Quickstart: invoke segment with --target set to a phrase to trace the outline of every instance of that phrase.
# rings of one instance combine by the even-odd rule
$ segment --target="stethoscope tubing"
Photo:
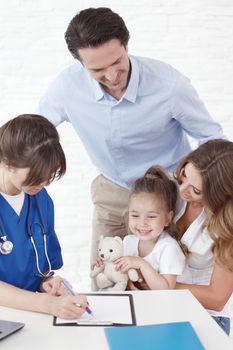
[[[36,259],[36,265],[40,276],[44,278],[51,276],[53,274],[51,268],[51,263],[48,255],[47,248],[47,238],[46,240],[47,233],[45,228],[45,224],[42,212],[38,202],[38,199],[36,195],[32,196],[28,195],[28,208],[26,222],[27,232],[30,238],[34,251]],[[32,225],[34,224],[30,224],[31,220],[30,219],[31,213],[33,212],[32,207],[32,202],[34,197],[36,204],[36,205],[39,215],[41,223],[42,224],[39,224],[42,230],[44,249],[45,256],[48,264],[48,272],[44,273],[42,272],[40,268],[38,252],[36,246],[33,236],[33,232]],[[8,242],[8,244],[12,244],[12,247],[9,253],[3,253],[0,249],[0,253],[5,254],[10,254],[13,248],[13,243],[10,241],[8,241],[7,236],[2,219],[0,218],[0,227],[2,234],[0,238],[3,242],[2,244]]]

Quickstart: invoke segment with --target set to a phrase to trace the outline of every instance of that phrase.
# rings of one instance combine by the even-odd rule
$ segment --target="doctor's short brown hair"
[[[38,185],[44,182],[50,183],[56,178],[63,176],[66,170],[66,159],[62,147],[61,147],[58,133],[54,125],[44,117],[36,114],[22,114],[10,120],[0,128],[0,161],[3,162],[12,167],[19,168],[30,168],[29,173],[24,185]]]

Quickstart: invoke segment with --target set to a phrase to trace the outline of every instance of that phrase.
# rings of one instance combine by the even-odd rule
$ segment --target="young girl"
[[[174,181],[171,180],[160,167],[156,166],[150,168],[143,177],[136,180],[130,194],[129,209],[129,228],[133,235],[129,235],[124,238],[124,256],[116,260],[116,268],[124,272],[131,268],[138,269],[142,280],[138,283],[129,282],[129,289],[171,289],[175,287],[177,275],[181,275],[185,267],[185,257],[177,241],[170,235],[172,227],[171,224],[175,209],[177,197],[177,187]]]
[[[61,147],[56,129],[46,118],[36,115],[25,114],[12,119],[0,128],[0,305],[22,309],[47,313],[64,318],[74,319],[81,316],[87,305],[86,298],[82,296],[75,296],[69,295],[63,286],[61,277],[52,277],[52,269],[59,269],[62,265],[61,249],[54,228],[54,215],[53,202],[43,187],[50,184],[55,178],[59,178],[66,172],[66,165],[65,156]],[[46,293],[34,293],[36,292],[48,292]]]

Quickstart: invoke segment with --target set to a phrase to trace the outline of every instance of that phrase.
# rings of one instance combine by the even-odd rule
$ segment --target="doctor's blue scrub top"
[[[54,228],[54,209],[52,200],[44,188],[39,193],[33,196],[25,195],[24,203],[19,217],[14,210],[4,198],[0,194],[0,215],[7,238],[14,244],[13,249],[11,253],[7,255],[0,254],[0,280],[26,290],[37,291],[41,281],[36,263],[36,256],[27,229],[27,219],[29,208],[29,196],[32,203],[29,223],[33,230],[33,236],[38,253],[40,270],[45,273],[49,270],[48,264],[45,256],[44,243],[42,228],[43,224],[41,220],[35,198],[36,196],[41,211],[46,233],[48,256],[53,270],[59,269],[63,264],[61,253],[61,249]],[[0,226],[0,236],[4,235]]]

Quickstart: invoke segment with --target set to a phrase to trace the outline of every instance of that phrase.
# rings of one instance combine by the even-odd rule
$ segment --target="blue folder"
[[[190,323],[188,322],[177,322],[173,323],[157,324],[139,326],[129,326],[105,328],[104,330],[108,341],[109,347],[112,350],[161,350],[204,350],[204,348]]]

